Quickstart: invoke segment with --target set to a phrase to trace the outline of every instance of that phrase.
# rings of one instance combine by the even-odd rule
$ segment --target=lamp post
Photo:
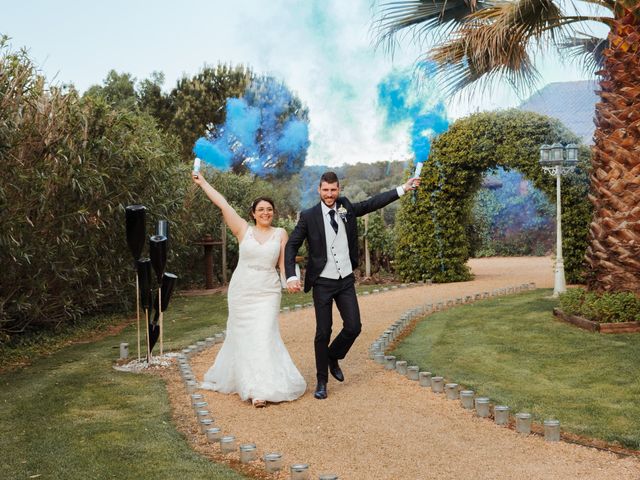
[[[565,146],[559,143],[555,143],[552,145],[543,144],[540,148],[540,157],[539,162],[544,172],[556,176],[556,197],[557,215],[556,256],[554,286],[553,296],[556,297],[560,294],[566,292],[566,287],[562,249],[561,210],[561,176],[572,172],[577,164],[578,158],[578,147],[574,144],[569,144]]]

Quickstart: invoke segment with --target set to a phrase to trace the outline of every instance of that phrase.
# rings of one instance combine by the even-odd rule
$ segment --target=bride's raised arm
[[[197,174],[192,173],[192,179],[196,184],[200,186],[209,199],[220,209],[225,222],[235,237],[240,241],[247,229],[248,225],[247,221],[241,217],[227,201],[224,196],[208,183],[200,170]]]

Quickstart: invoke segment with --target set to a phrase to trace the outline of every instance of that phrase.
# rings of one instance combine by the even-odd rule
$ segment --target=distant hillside
[[[558,82],[548,84],[520,105],[518,109],[526,111],[531,111],[559,119],[564,125],[581,138],[584,143],[589,145],[593,143],[595,105],[599,98],[594,91],[599,87],[595,81],[574,81],[572,82]]]

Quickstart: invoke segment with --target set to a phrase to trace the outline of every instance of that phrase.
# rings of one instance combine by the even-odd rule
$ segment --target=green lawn
[[[545,418],[560,419],[562,430],[619,444],[631,449],[640,449],[640,334],[607,335],[591,333],[556,320],[550,312],[557,302],[550,298],[551,290],[536,291],[478,302],[427,316],[393,353],[400,358],[433,372],[491,398],[492,402],[509,405],[512,413],[527,411],[533,414],[534,420],[541,423]]]
[[[237,479],[246,478],[223,466],[215,464],[194,452],[172,425],[167,393],[162,380],[153,376],[117,372],[112,369],[112,361],[118,358],[120,341],[129,341],[131,355],[135,355],[135,326],[128,326],[122,333],[96,342],[72,345],[34,361],[31,366],[0,375],[0,477],[13,479],[35,478],[64,479],[164,479],[173,478],[196,479]],[[166,327],[165,348],[178,348],[222,330],[226,316],[226,301],[222,294],[210,297],[190,298],[175,298],[165,315]]]

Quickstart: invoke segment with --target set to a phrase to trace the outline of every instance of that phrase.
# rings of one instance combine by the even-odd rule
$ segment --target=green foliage
[[[30,323],[54,325],[78,317],[87,310],[122,304],[130,278],[130,260],[125,254],[123,211],[125,205],[144,201],[157,215],[168,216],[178,207],[180,169],[174,144],[155,129],[155,122],[149,116],[109,108],[104,99],[96,96],[80,99],[75,91],[48,88],[25,55],[8,53],[0,59],[1,88],[4,92],[0,115],[5,120],[0,131],[1,159],[7,173],[0,181],[1,202],[0,219],[3,226],[0,236],[2,265],[7,269],[2,279],[3,305],[0,318],[0,329],[13,331],[20,330]]]
[[[368,215],[367,231],[363,234],[367,239],[370,251],[371,269],[371,273],[376,273],[382,268],[388,272],[392,271],[392,265],[394,257],[395,245],[395,238],[393,229],[387,227],[384,222],[382,211],[377,211]],[[360,253],[364,253],[364,248]]]
[[[396,224],[396,270],[404,280],[414,281],[429,278],[437,282],[463,281],[472,277],[465,264],[470,256],[470,239],[467,232],[472,219],[473,197],[480,187],[485,172],[500,167],[519,170],[538,189],[555,200],[555,179],[543,173],[538,163],[539,147],[542,143],[567,142],[578,143],[578,138],[565,129],[557,120],[529,112],[511,110],[475,114],[457,121],[443,134],[434,141],[429,159],[425,164],[421,175],[422,183],[416,195],[402,196]],[[586,171],[588,164],[588,150],[585,146],[580,153],[580,168],[574,173],[563,178],[562,212],[563,246],[567,279],[571,282],[579,281],[583,273],[583,262],[588,224],[592,208],[587,200],[588,182]]]
[[[181,161],[179,143],[158,129],[154,118],[138,109],[125,108],[121,96],[114,107],[110,102],[116,97],[96,92],[80,98],[76,91],[47,86],[25,53],[12,53],[4,46],[0,63],[0,158],[7,174],[0,179],[0,261],[5,269],[0,284],[0,333],[11,334],[30,328],[54,327],[79,320],[85,313],[133,307],[135,287],[135,274],[125,238],[124,207],[130,204],[143,204],[148,208],[147,233],[154,234],[157,219],[168,219],[170,224],[170,246],[167,270],[177,274],[181,285],[202,279],[201,247],[194,244],[207,232],[220,239],[220,214],[190,180],[190,165]],[[247,212],[252,199],[261,194],[273,195],[274,190],[266,181],[221,173],[212,180],[242,215]],[[130,77],[113,75],[114,84],[124,83]],[[232,253],[229,265],[233,266],[233,245]]]
[[[138,101],[135,86],[135,80],[130,73],[118,74],[115,70],[111,70],[103,82],[102,86],[96,85],[92,86],[85,92],[84,96],[101,97],[111,106],[127,109],[131,109],[135,107]]]
[[[568,290],[559,297],[561,311],[566,313],[581,316],[590,320],[606,323],[640,321],[640,299],[634,294],[630,292],[619,292],[615,293],[609,292],[598,293],[594,292],[588,292],[579,288],[573,288]]]
[[[581,310],[581,306],[584,301],[587,292],[580,288],[571,288],[564,293],[559,296],[559,305],[562,311],[569,314],[579,315]]]
[[[555,238],[555,222],[553,218],[554,209],[544,194],[538,190],[530,187],[529,182],[524,181],[519,173],[499,171],[496,177],[490,174],[486,176],[482,187],[474,196],[471,221],[467,224],[467,228],[471,257],[496,256],[515,256],[544,255],[553,250]],[[499,188],[486,188],[493,182],[499,182]]]

